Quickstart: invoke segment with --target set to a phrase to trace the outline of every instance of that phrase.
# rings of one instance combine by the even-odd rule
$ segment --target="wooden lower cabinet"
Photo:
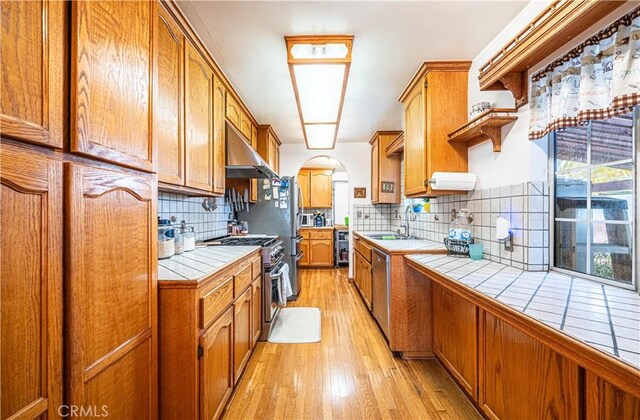
[[[200,387],[200,410],[202,419],[211,419],[218,418],[232,392],[234,383],[233,356],[233,308],[229,307],[202,335],[200,339],[201,356],[199,361]]]
[[[261,333],[262,323],[262,279],[259,275],[252,283],[251,292],[252,293],[251,302],[252,307],[251,314],[251,323],[252,339],[251,346],[254,347],[259,339]]]
[[[367,306],[371,311],[372,307],[372,279],[371,264],[357,251],[354,252],[355,258],[355,270],[354,279],[357,287]]]
[[[589,419],[598,420],[640,419],[640,398],[636,398],[622,391],[599,377],[591,371],[587,371],[585,377],[585,390],[584,394],[586,399],[585,414],[585,418]]]
[[[302,267],[311,265],[310,264],[310,246],[309,248],[310,243],[308,239],[303,239],[301,243],[300,244],[300,248],[303,253],[303,254],[300,260],[299,260],[297,264]]]
[[[234,357],[234,383],[237,383],[246,364],[250,356],[252,348],[253,334],[251,323],[251,313],[252,309],[251,294],[251,288],[249,288],[240,296],[239,296],[234,304]]]
[[[0,143],[0,223],[2,227],[0,271],[0,306],[2,310],[0,337],[1,368],[0,373],[0,418],[58,418],[57,410],[62,403],[62,207],[62,164],[22,151],[9,149]]]
[[[106,407],[109,415],[115,418],[157,418],[157,266],[156,251],[157,183],[152,175],[138,175],[71,163],[65,165],[65,236],[67,257],[65,291],[66,377],[66,403],[70,405]]]
[[[437,283],[433,283],[433,328],[434,352],[440,360],[454,377],[467,394],[477,401],[477,368],[478,356],[477,352],[478,334],[477,324],[478,314],[477,306]]]
[[[484,414],[493,419],[548,418],[571,419],[578,418],[580,413],[580,392],[579,369],[577,364],[554,351],[513,326],[485,311],[481,319],[483,333],[480,345],[480,373],[479,404]]]
[[[321,267],[331,267],[334,263],[334,248],[333,237],[334,229],[311,228],[306,229],[301,229],[301,233],[303,240],[301,243],[301,248],[304,253],[302,259],[298,262],[298,266]]]
[[[311,239],[309,247],[310,251],[310,265],[315,266],[332,266],[333,264],[334,249],[333,248],[333,239]]]
[[[183,282],[160,279],[159,284],[159,415],[160,419],[215,419],[220,417],[236,384],[247,364],[260,334],[261,318],[255,314],[262,311],[261,262],[259,250],[240,260],[229,265],[221,271],[187,285]],[[248,273],[249,281],[244,281]]]

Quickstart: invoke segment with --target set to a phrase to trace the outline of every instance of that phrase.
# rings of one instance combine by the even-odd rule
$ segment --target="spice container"
[[[180,231],[180,229],[176,229],[174,233],[175,245],[175,255],[179,255],[183,253],[184,251],[184,236]]]
[[[158,230],[157,245],[158,259],[163,259],[171,257],[175,254],[175,246],[174,229],[169,220],[163,219],[158,218]]]
[[[193,227],[186,224],[186,221],[182,220],[181,222],[181,226],[179,230],[183,238],[184,246],[184,251],[192,251],[196,249],[195,243],[196,245],[195,231]]]

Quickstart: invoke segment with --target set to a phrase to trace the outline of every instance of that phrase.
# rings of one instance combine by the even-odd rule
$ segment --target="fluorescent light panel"
[[[334,145],[334,140],[336,132],[336,124],[305,124],[305,128],[307,143],[307,147],[310,149],[333,149]]]
[[[286,37],[288,62],[294,87],[301,122],[307,148],[312,149],[334,149],[340,118],[341,107],[344,101],[344,90],[351,60],[351,51],[353,36],[343,35],[334,35],[330,36],[296,36]]]
[[[337,122],[339,109],[345,72],[345,65],[341,64],[302,64],[300,65],[294,65],[295,80],[298,88],[298,94],[304,123]]]

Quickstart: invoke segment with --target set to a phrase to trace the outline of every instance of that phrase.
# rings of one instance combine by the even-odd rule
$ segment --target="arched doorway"
[[[324,155],[319,155],[306,160],[302,165],[297,174],[298,183],[302,192],[306,228],[311,229],[320,227],[329,229],[333,227],[331,241],[329,241],[329,233],[322,234],[323,239],[310,239],[304,246],[308,251],[300,266],[334,266],[347,265],[349,261],[348,222],[350,205],[349,188],[349,178],[345,166],[335,158]]]

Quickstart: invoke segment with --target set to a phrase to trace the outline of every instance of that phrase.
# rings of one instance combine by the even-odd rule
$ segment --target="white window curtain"
[[[540,138],[553,131],[566,127],[575,126],[597,119],[605,119],[628,112],[634,106],[640,103],[640,7],[632,11],[585,42],[531,77],[530,105],[531,109],[529,136],[531,140]]]

